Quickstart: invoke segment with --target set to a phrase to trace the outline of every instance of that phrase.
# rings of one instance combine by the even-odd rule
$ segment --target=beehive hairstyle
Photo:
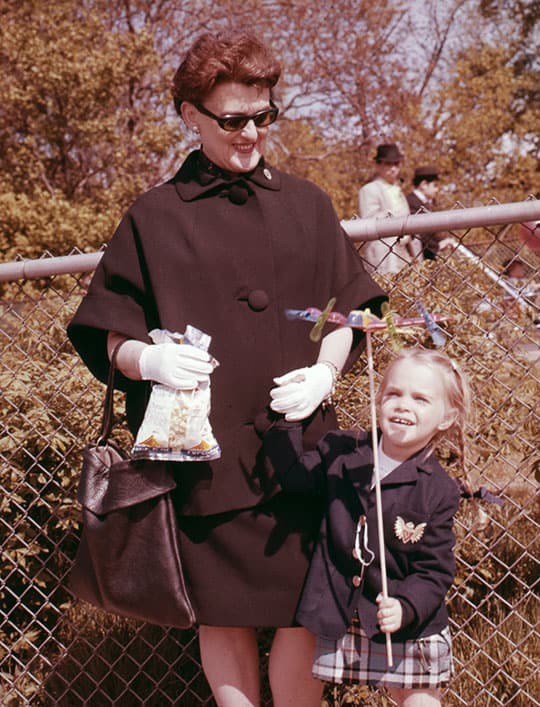
[[[253,35],[246,32],[219,34],[206,33],[199,37],[187,52],[173,79],[172,92],[175,108],[179,115],[182,102],[201,103],[218,84],[225,82],[233,82],[270,88],[271,93],[281,74],[280,64],[266,45]]]

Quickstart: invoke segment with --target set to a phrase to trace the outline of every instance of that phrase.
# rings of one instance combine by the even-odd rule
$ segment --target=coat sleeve
[[[319,226],[319,240],[316,245],[320,254],[318,282],[328,284],[328,291],[337,298],[333,310],[346,315],[353,309],[369,309],[380,317],[382,303],[387,300],[387,295],[366,270],[356,247],[340,224],[328,196],[322,192],[317,219]],[[355,328],[352,348],[344,367],[344,373],[351,367],[362,351],[365,337],[361,330]],[[337,325],[327,324],[324,329],[323,335],[332,330]],[[328,302],[321,302],[321,308]],[[307,306],[313,306],[312,302]]]
[[[423,624],[438,608],[444,601],[446,595],[454,579],[455,571],[453,520],[459,505],[459,495],[456,484],[449,479],[446,491],[428,521],[418,550],[411,558],[411,566],[409,575],[404,580],[390,580],[388,588],[388,594],[404,603],[404,624],[402,628],[410,629]]]
[[[124,217],[108,245],[98,266],[88,289],[67,329],[68,336],[90,371],[100,380],[106,380],[109,365],[106,348],[107,331],[116,331],[130,338],[148,342],[148,331],[158,325],[159,319],[153,305],[154,301],[146,271],[145,263],[139,251],[137,227],[129,211]]]
[[[281,487],[288,492],[315,495],[321,495],[324,491],[326,478],[323,461],[318,449],[303,452],[303,432],[301,423],[289,423],[281,419],[268,429],[263,435],[264,452]]]

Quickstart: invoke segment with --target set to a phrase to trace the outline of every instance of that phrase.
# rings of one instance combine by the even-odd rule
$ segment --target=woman
[[[255,626],[277,627],[269,662],[269,677],[275,705],[317,705],[322,687],[311,676],[313,636],[293,621],[320,516],[318,504],[286,494],[265,468],[254,419],[268,404],[274,376],[291,373],[279,379],[273,407],[291,419],[305,419],[307,448],[336,423],[334,413],[320,404],[330,395],[337,373],[358,357],[361,340],[348,329],[326,330],[320,348],[310,340],[303,326],[284,317],[286,307],[324,306],[335,295],[337,311],[369,306],[376,312],[385,295],[364,271],[360,260],[340,226],[328,197],[311,183],[280,172],[263,161],[268,129],[278,116],[271,95],[281,69],[266,47],[249,35],[214,36],[206,33],[194,43],[174,77],[173,92],[175,107],[189,129],[199,133],[202,148],[191,153],[173,179],[141,196],[126,213],[107,249],[67,333],[91,371],[103,381],[114,345],[124,341],[117,356],[130,426],[135,433],[143,415],[149,380],[190,388],[211,374],[207,356],[189,347],[151,344],[147,333],[155,327],[181,333],[189,323],[212,336],[210,352],[221,364],[211,375],[212,399],[211,425],[223,452],[219,461],[177,463],[180,542],[188,586],[197,615],[203,668],[218,705],[259,705],[259,664]]]
[[[400,170],[403,157],[396,143],[378,144],[375,159],[375,177],[359,190],[359,210],[361,218],[375,217],[380,218],[406,216],[410,214],[408,202],[401,188]],[[360,252],[367,262],[370,271],[376,270],[378,274],[395,273],[421,255],[421,242],[409,236],[376,239],[364,243]]]

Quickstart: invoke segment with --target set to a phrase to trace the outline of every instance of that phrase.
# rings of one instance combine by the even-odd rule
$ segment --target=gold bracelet
[[[329,406],[333,404],[333,396],[335,392],[336,385],[340,375],[340,372],[338,368],[332,361],[322,360],[317,362],[318,363],[326,366],[330,370],[332,377],[332,386],[330,392],[322,402],[324,407]]]

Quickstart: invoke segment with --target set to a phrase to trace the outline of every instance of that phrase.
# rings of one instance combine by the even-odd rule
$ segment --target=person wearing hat
[[[439,175],[437,167],[433,166],[421,166],[415,169],[413,180],[413,190],[406,196],[411,215],[433,210],[434,203],[439,187],[438,183]],[[456,241],[447,235],[434,233],[419,234],[422,245],[422,252],[425,259],[433,260],[441,250],[455,247]]]
[[[375,177],[359,190],[359,210],[361,218],[396,216],[407,216],[410,212],[406,197],[401,187],[400,173],[403,155],[395,143],[378,144],[375,159]],[[409,236],[398,237],[396,236],[365,242],[360,250],[361,255],[367,263],[367,269],[381,274],[398,272],[405,266],[421,255],[421,246],[419,241]]]

